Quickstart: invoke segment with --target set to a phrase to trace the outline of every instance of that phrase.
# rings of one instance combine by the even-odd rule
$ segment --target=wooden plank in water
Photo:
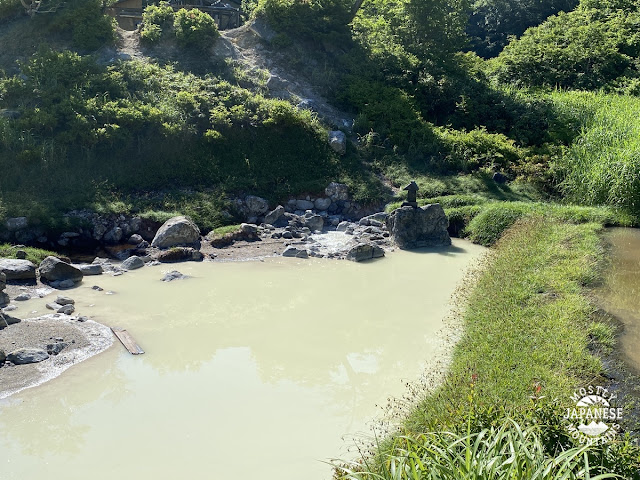
[[[126,329],[117,328],[116,326],[111,328],[112,331],[130,353],[134,355],[145,354],[144,350],[140,347]]]

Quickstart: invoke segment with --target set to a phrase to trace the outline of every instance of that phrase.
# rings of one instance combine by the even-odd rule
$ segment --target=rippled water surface
[[[0,403],[0,476],[3,480],[47,478],[84,479],[220,479],[225,478],[274,480],[331,478],[331,469],[323,462],[333,457],[349,458],[349,436],[365,433],[389,395],[403,395],[405,380],[417,380],[429,360],[442,350],[442,341],[436,333],[443,327],[451,296],[471,261],[482,254],[483,248],[455,239],[453,248],[419,252],[396,252],[383,259],[365,264],[329,260],[268,259],[263,262],[223,263],[195,263],[146,268],[118,277],[87,277],[81,287],[67,293],[76,299],[78,312],[112,326],[126,327],[146,351],[142,356],[130,356],[118,342],[104,353],[74,367],[47,384],[24,391]],[[164,271],[176,268],[193,278],[166,283],[159,281]],[[29,310],[43,312],[46,299],[29,301],[16,312],[23,316]],[[90,288],[94,283],[106,289],[101,293]]]

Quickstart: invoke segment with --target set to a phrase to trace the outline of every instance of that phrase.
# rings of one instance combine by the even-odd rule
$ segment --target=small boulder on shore
[[[308,258],[308,253],[307,249],[304,248],[300,249],[293,246],[290,246],[286,248],[282,254],[282,256],[286,257],[303,258]]]
[[[32,261],[21,259],[8,259],[0,259],[0,273],[4,273],[6,277],[6,281],[19,280],[36,280],[36,265],[31,262]]]
[[[78,265],[72,265],[77,268],[82,272],[84,276],[94,276],[103,274],[104,271],[102,265],[98,264]]]
[[[68,263],[65,262],[56,257],[48,256],[40,264],[39,269],[41,278],[50,282],[60,282],[71,281],[75,283],[79,282],[83,279],[83,275],[82,271]]]
[[[153,240],[151,246],[163,249],[169,248],[182,245],[194,245],[199,241],[200,235],[200,231],[196,224],[185,216],[177,216],[168,220],[160,227]]]

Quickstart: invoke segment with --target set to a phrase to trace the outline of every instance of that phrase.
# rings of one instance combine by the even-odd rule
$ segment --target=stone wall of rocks
[[[100,246],[114,249],[110,253],[117,257],[125,257],[138,252],[128,251],[118,256],[117,248],[128,245],[132,246],[128,250],[147,249],[161,226],[160,222],[155,222],[135,216],[99,214],[88,210],[75,210],[66,214],[67,223],[73,226],[64,231],[49,231],[44,227],[25,217],[8,218],[0,228],[0,241],[18,244],[26,244],[56,250],[61,248],[88,249]],[[282,204],[272,208],[266,199],[253,195],[247,195],[233,200],[235,209],[244,219],[246,223],[259,225],[263,223],[278,226],[286,226],[292,220],[301,227],[308,227],[312,232],[330,227],[335,227],[343,221],[356,221],[363,217],[379,211],[382,206],[364,206],[354,202],[346,184],[332,182],[326,188],[323,195],[307,195],[292,197]]]
[[[321,216],[325,225],[330,226],[336,226],[342,221],[353,221],[374,213],[382,209],[382,205],[370,206],[364,206],[352,200],[348,185],[332,182],[326,188],[323,195],[305,195],[292,197],[272,210],[267,200],[253,195],[235,199],[234,203],[237,211],[241,213],[247,223],[259,224],[264,223],[274,225],[283,213],[290,213],[301,217],[310,213]]]
[[[59,232],[48,231],[45,227],[35,224],[26,217],[16,217],[7,219],[0,228],[0,241],[21,244],[27,244],[44,248],[55,249],[70,247],[79,249],[95,247],[101,245],[121,245],[139,238],[137,244],[143,241],[151,241],[160,225],[161,224],[135,216],[115,215],[104,215],[86,210],[69,211],[65,216],[69,224],[74,226],[65,231]]]

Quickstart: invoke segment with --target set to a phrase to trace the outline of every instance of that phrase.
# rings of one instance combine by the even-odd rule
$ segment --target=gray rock
[[[121,268],[125,270],[135,270],[144,267],[145,265],[144,261],[139,257],[137,256],[132,256],[127,259],[121,264]]]
[[[296,202],[296,209],[305,211],[314,208],[314,203],[308,200],[302,199],[298,199]]]
[[[64,342],[57,342],[55,343],[46,345],[47,353],[50,355],[58,355],[62,350],[68,346],[68,344]]]
[[[56,312],[61,313],[66,315],[70,315],[74,313],[75,311],[75,306],[70,304],[69,305],[65,305],[60,307]]]
[[[178,216],[168,220],[160,227],[153,240],[151,246],[164,249],[182,245],[192,245],[198,243],[200,236],[200,231],[196,224],[185,216]]]
[[[137,234],[132,234],[128,240],[128,244],[133,245],[138,245],[144,241],[144,240],[141,235]]]
[[[286,248],[282,254],[282,256],[287,257],[304,258],[308,258],[308,253],[307,249],[299,249],[293,246],[290,246]]]
[[[48,256],[40,263],[39,270],[41,278],[51,282],[57,281],[61,282],[65,281],[80,282],[83,277],[82,271],[68,263],[64,262],[56,257]]]
[[[315,209],[319,211],[327,211],[330,206],[332,202],[330,198],[326,198],[320,197],[322,198],[317,198],[314,203]]]
[[[19,365],[35,363],[41,362],[49,358],[47,352],[41,349],[33,348],[22,348],[9,353],[7,356],[7,360],[14,364]]]
[[[93,238],[98,241],[102,239],[107,231],[107,226],[102,223],[95,223],[93,227]]]
[[[346,153],[347,141],[346,135],[341,131],[329,131],[329,144],[332,149],[338,154],[343,155]]]
[[[115,226],[110,230],[106,233],[104,235],[103,239],[105,243],[114,245],[120,243],[124,235],[123,230],[119,226]]]
[[[165,282],[170,282],[176,280],[189,278],[185,275],[178,271],[173,271],[168,272],[163,276],[162,281]]]
[[[249,216],[259,216],[267,212],[269,208],[267,199],[262,198],[257,196],[251,195],[246,195],[244,202],[246,206],[247,212]]]
[[[6,324],[10,325],[14,324],[22,322],[21,321],[21,319],[11,316],[6,313],[0,313],[0,328],[4,328]]]
[[[51,302],[46,304],[46,308],[57,312],[62,306],[64,306],[54,302]]]
[[[12,218],[8,218],[5,223],[6,227],[9,231],[15,231],[25,229],[28,225],[28,221],[27,217],[16,217]]]
[[[337,226],[336,230],[339,231],[345,232],[349,227],[351,225],[350,222],[346,221],[341,221]]]
[[[16,280],[36,280],[36,265],[30,261],[22,259],[0,259],[0,272],[5,274],[7,281]]]
[[[319,215],[313,215],[309,217],[305,217],[304,221],[304,225],[309,228],[310,231],[321,231],[324,226],[324,218]]]
[[[186,261],[199,261],[203,260],[204,256],[200,251],[189,247],[175,247],[168,250],[159,252],[156,257],[156,260],[163,263],[170,263]]]
[[[75,286],[75,282],[74,281],[70,279],[66,279],[58,282],[58,288],[65,289],[73,288]]]
[[[246,223],[242,223],[240,228],[241,228],[242,233],[249,236],[256,236],[258,233],[258,226],[254,224]]]
[[[2,350],[0,350],[0,367],[4,363],[6,359],[6,355],[4,351]]]
[[[2,272],[0,272],[0,291],[4,290],[6,287],[6,274]]]
[[[9,304],[10,302],[10,297],[4,292],[0,291],[0,307],[3,307]]]
[[[24,293],[15,297],[15,300],[18,301],[26,301],[31,299],[31,296],[28,294]]]
[[[397,209],[390,214],[386,221],[387,227],[395,244],[402,249],[410,249],[424,247],[445,246],[451,244],[451,240],[447,231],[448,224],[448,220],[440,204],[431,204],[421,208],[415,208],[408,206]]]
[[[80,237],[80,233],[74,232],[65,232],[61,234],[61,237],[70,239],[72,238],[76,238]]]
[[[91,289],[98,291],[103,291],[104,289],[102,287],[95,285],[91,287],[93,288]]]
[[[82,272],[84,276],[94,276],[103,274],[104,271],[102,265],[98,264],[78,265],[74,264],[73,266],[77,268]]]
[[[384,257],[384,250],[377,245],[373,244],[364,244],[359,244],[351,248],[346,255],[346,259],[351,261],[360,262],[365,260],[369,260],[375,258]]]
[[[265,216],[264,222],[267,224],[276,225],[283,216],[285,212],[283,205],[278,205],[276,208],[267,214]]]
[[[27,252],[23,250],[19,249],[20,250],[17,250],[15,254],[17,259],[26,259],[27,255]]]
[[[69,297],[60,295],[56,297],[55,303],[61,306],[75,304],[75,300]]]
[[[346,184],[342,184],[333,182],[327,186],[325,190],[325,194],[335,202],[340,201],[344,201],[348,200],[349,196],[349,188]]]

